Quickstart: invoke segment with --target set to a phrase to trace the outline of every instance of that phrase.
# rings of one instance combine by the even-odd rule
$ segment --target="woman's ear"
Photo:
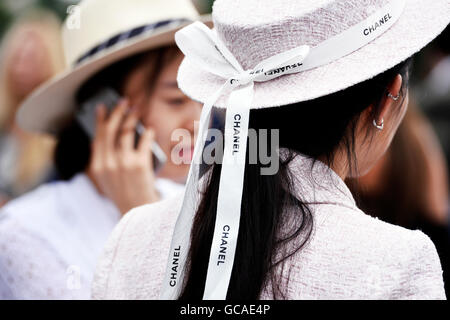
[[[396,105],[396,100],[393,98],[398,97],[400,97],[403,80],[401,75],[399,73],[392,82],[387,89],[389,94],[390,92],[390,96],[386,95],[383,99],[379,110],[379,114],[377,115],[375,119],[377,123],[382,123],[390,112],[392,108]]]

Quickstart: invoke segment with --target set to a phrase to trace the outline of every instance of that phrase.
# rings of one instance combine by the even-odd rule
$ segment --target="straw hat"
[[[67,18],[62,30],[62,39],[66,62],[66,70],[41,86],[30,95],[22,104],[18,112],[17,120],[20,126],[26,130],[57,134],[67,119],[71,118],[75,109],[75,94],[82,84],[92,76],[109,65],[135,54],[155,48],[174,43],[174,33],[181,28],[196,20],[201,20],[210,25],[210,16],[200,16],[190,0],[84,0],[77,6],[73,7],[72,15]]]
[[[262,60],[305,44],[311,48],[311,52],[307,59],[314,59],[314,48],[364,20],[387,5],[399,3],[404,0],[277,0],[216,0],[213,10],[213,20],[217,36],[245,70],[252,69]],[[303,72],[287,75],[265,82],[256,82],[251,108],[259,108],[280,106],[313,99],[339,91],[369,79],[393,67],[418,52],[442,32],[450,21],[450,0],[406,0],[404,8],[395,24],[382,32],[380,36],[366,45],[343,57]],[[180,88],[193,99],[204,102],[223,86],[224,80],[198,66],[193,60],[186,58],[180,67],[178,81]],[[361,29],[361,36],[384,28],[382,21],[389,12],[382,11],[381,15]],[[225,107],[229,92],[224,92],[215,105],[221,107]]]

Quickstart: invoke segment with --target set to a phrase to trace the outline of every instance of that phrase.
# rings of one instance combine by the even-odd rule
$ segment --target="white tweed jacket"
[[[324,164],[317,162],[311,171],[311,160],[299,155],[293,160],[290,167],[295,176],[294,188],[296,195],[304,201],[309,202],[314,221],[314,229],[307,245],[286,261],[284,269],[290,273],[282,276],[287,280],[284,290],[286,298],[291,299],[446,299],[439,257],[431,240],[422,231],[412,231],[380,221],[367,215],[357,208],[351,193],[342,180]],[[92,290],[92,298],[97,299],[158,299],[165,271],[173,229],[182,203],[182,194],[176,197],[157,203],[136,208],[127,214],[113,232],[104,250],[103,256],[98,263]],[[261,293],[260,299],[272,299],[271,291],[268,285]]]

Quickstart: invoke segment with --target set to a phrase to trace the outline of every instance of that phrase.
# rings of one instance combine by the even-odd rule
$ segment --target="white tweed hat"
[[[217,36],[234,56],[244,70],[253,69],[261,60],[302,45],[308,45],[313,51],[315,47],[366,19],[390,3],[400,2],[400,0],[269,0],[216,0],[213,10],[213,22]],[[265,82],[256,82],[251,108],[260,108],[278,106],[309,100],[334,93],[369,79],[393,67],[418,52],[442,32],[450,21],[450,0],[405,0],[406,4],[399,18],[394,25],[371,42],[343,57],[320,66],[298,73],[287,75]],[[180,88],[193,99],[203,102],[220,89],[225,80],[204,70],[189,59],[185,59],[179,69],[178,80]],[[225,108],[228,93],[226,90],[214,105]],[[361,31],[377,28],[377,19]],[[383,19],[384,14],[379,17]]]

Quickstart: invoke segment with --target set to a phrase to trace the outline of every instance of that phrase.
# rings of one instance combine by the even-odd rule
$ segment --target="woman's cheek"
[[[159,97],[154,97],[151,102],[150,107],[150,112],[146,115],[147,124],[155,129],[156,135],[156,141],[169,158],[169,162],[171,162],[170,158],[173,147],[181,142],[183,142],[176,138],[180,136],[176,131],[183,128],[183,113],[179,109],[174,107],[164,99],[160,99]],[[173,142],[172,137],[174,137]]]

